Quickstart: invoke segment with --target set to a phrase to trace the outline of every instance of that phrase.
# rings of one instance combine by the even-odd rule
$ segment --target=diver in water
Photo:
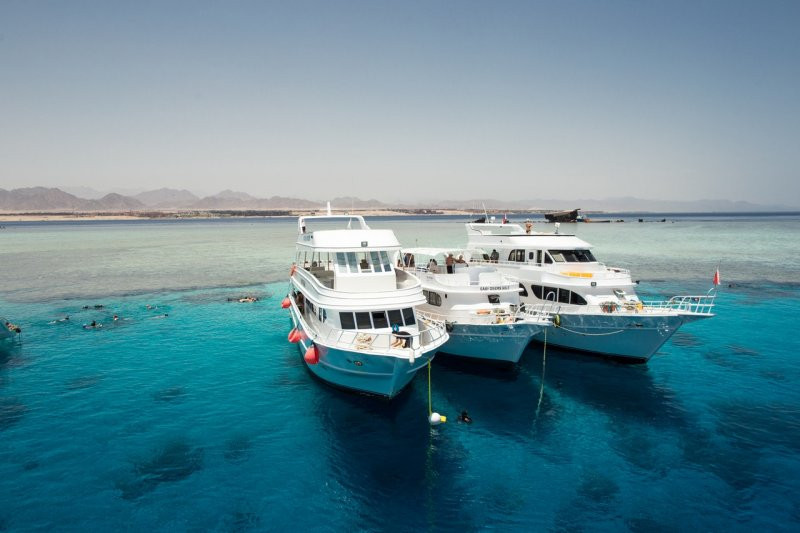
[[[472,423],[472,419],[471,418],[466,410],[462,410],[461,414],[457,417],[458,422],[462,422],[467,424],[471,424]]]

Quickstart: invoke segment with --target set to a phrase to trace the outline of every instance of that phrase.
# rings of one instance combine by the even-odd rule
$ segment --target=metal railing
[[[444,343],[448,337],[444,322],[422,317],[418,317],[417,323],[418,331],[383,332],[353,330],[336,328],[325,322],[320,322],[316,316],[306,317],[300,314],[293,301],[292,304],[303,331],[311,341],[320,343],[329,347],[351,351],[365,351],[374,354],[406,359],[412,363],[423,353]]]
[[[511,324],[521,321],[544,322],[548,323],[552,322],[552,314],[541,310],[533,309],[528,310],[524,306],[512,312],[501,308],[491,309],[478,309],[470,311],[459,311],[454,313],[444,314],[427,311],[417,310],[418,315],[437,322],[457,322],[463,324],[478,325]]]
[[[646,309],[663,310],[673,310],[682,313],[710,315],[715,305],[714,301],[717,294],[707,294],[705,295],[688,295],[674,296],[668,300],[664,301],[643,301],[643,304]]]

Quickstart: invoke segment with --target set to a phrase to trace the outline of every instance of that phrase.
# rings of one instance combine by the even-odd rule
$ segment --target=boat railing
[[[331,347],[351,351],[361,351],[409,360],[412,363],[423,353],[444,343],[448,337],[444,322],[421,316],[417,321],[418,331],[378,332],[335,328],[325,322],[321,322],[315,317],[311,317],[312,328],[305,317],[300,316],[300,320],[303,330],[312,341]]]
[[[529,261],[491,260],[480,258],[474,258],[470,260],[470,264],[494,266],[498,265],[518,267],[523,266],[529,266],[541,268],[546,268],[548,274],[567,278],[582,277],[590,278],[601,275],[603,279],[626,279],[630,277],[630,271],[626,269],[614,267],[608,267],[602,263],[596,263],[603,269],[591,271],[573,270],[577,267],[581,267],[588,263],[572,262],[544,263]],[[550,270],[554,268],[558,268],[562,270]]]
[[[552,321],[552,317],[560,313],[562,307],[562,303],[549,300],[539,303],[526,303],[519,309],[518,314],[523,317],[530,319],[541,320],[543,317]]]
[[[707,294],[705,295],[690,295],[672,296],[669,300],[661,301],[642,301],[643,304],[646,309],[661,310],[671,310],[683,313],[692,314],[711,315],[715,304],[716,294]]]
[[[497,284],[484,282],[465,277],[458,274],[469,274],[468,267],[458,265],[452,274],[446,273],[446,266],[438,266],[436,270],[432,270],[425,266],[417,266],[415,267],[399,267],[398,271],[401,269],[407,273],[412,273],[416,275],[428,274],[432,274],[436,276],[435,280],[442,285],[456,287],[487,287],[487,290],[509,290],[518,286],[517,282],[510,283],[506,282]]]

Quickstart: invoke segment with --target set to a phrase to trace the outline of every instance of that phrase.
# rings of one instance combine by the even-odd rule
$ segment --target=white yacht
[[[470,256],[470,265],[490,264],[520,283],[522,301],[530,308],[545,306],[556,315],[553,328],[548,332],[547,343],[569,349],[592,352],[638,362],[645,362],[668,340],[683,323],[713,316],[714,294],[695,296],[676,296],[667,301],[649,302],[641,301],[634,291],[635,285],[628,270],[609,267],[597,261],[591,251],[591,245],[574,235],[555,232],[534,232],[513,223],[498,223],[484,219],[466,224],[468,248],[480,251]],[[540,333],[535,340],[543,340]]]
[[[361,216],[331,215],[329,210],[328,215],[299,217],[295,261],[290,272],[290,293],[281,305],[290,308],[293,327],[288,340],[296,342],[309,370],[324,381],[343,388],[391,398],[400,392],[449,338],[443,322],[417,316],[414,309],[425,302],[419,280],[411,274],[395,267],[399,259],[400,246],[392,230],[371,230]]]
[[[520,306],[519,284],[500,274],[494,266],[466,263],[463,252],[434,248],[403,248],[402,269],[413,273],[420,279],[426,303],[417,308],[418,315],[445,323],[450,338],[441,348],[442,353],[464,357],[517,363],[523,352],[534,336],[553,323],[548,314],[535,312],[526,313]]]

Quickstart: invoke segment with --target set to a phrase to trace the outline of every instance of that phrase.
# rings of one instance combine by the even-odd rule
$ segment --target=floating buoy
[[[288,341],[291,343],[298,343],[301,337],[300,331],[297,328],[293,328],[288,335]]]
[[[429,418],[429,420],[430,424],[434,426],[446,422],[446,416],[441,415],[436,412],[432,412]]]
[[[310,365],[316,365],[319,361],[319,354],[316,346],[313,343],[306,351],[304,355],[304,359],[306,363]]]
[[[560,315],[556,314],[553,318],[553,325],[556,327],[560,327],[561,325],[561,320]]]
[[[285,309],[289,308],[291,304],[291,301],[289,297],[287,296],[282,300],[281,305],[282,308]]]

